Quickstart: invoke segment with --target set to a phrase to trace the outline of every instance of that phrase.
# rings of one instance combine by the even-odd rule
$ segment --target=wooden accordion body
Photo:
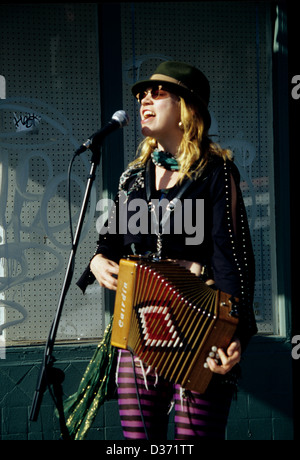
[[[213,375],[211,371],[204,366],[207,358],[213,347],[222,348],[227,348],[235,332],[238,322],[235,303],[231,296],[208,286],[199,278],[188,270],[170,261],[160,260],[156,261],[134,257],[120,260],[120,267],[116,297],[111,343],[116,347],[129,350],[141,359],[145,365],[150,366],[161,376],[168,381],[179,384],[186,389],[200,393],[204,393]]]

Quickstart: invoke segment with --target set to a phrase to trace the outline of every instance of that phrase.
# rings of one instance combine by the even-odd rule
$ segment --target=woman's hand
[[[117,289],[117,278],[119,271],[119,266],[115,262],[110,260],[106,258],[102,255],[98,253],[92,260],[90,264],[90,268],[101,287],[104,287],[111,290],[116,291]]]
[[[234,339],[229,346],[225,354],[224,349],[218,349],[217,353],[219,354],[220,364],[217,364],[214,359],[208,358],[207,363],[211,371],[218,374],[223,375],[227,374],[234,366],[240,362],[241,358],[241,344],[239,339]]]

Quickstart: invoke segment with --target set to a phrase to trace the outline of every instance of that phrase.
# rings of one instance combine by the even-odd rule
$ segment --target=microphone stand
[[[53,386],[53,391],[56,398],[62,438],[64,440],[70,440],[70,436],[65,421],[64,416],[62,396],[63,394],[61,385],[64,379],[64,372],[53,367],[55,360],[53,356],[53,350],[62,312],[65,298],[70,287],[74,272],[75,260],[85,216],[92,188],[96,175],[96,171],[100,161],[100,148],[91,146],[90,149],[92,153],[90,175],[89,173],[84,197],[76,230],[62,289],[56,314],[51,327],[47,343],[45,349],[43,361],[38,379],[37,385],[32,404],[30,416],[30,421],[35,421],[37,420],[44,393],[47,387]]]

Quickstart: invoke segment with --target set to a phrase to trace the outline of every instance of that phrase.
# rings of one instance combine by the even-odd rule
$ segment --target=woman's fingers
[[[91,270],[101,287],[104,287],[108,289],[116,291],[117,289],[117,277],[119,272],[119,268],[118,264],[111,260],[107,259],[101,255],[96,255],[92,260],[90,266]]]
[[[241,345],[239,340],[235,339],[229,346],[225,354],[224,349],[218,349],[217,353],[218,353],[219,362],[211,358],[207,358],[207,363],[211,371],[218,374],[223,375],[227,374],[234,366],[240,362],[241,356]]]

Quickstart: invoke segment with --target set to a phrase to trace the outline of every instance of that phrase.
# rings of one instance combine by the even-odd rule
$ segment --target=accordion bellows
[[[236,300],[229,295],[206,285],[201,279],[186,269],[171,261],[144,259],[132,257],[120,260],[120,269],[118,279],[111,344],[116,347],[129,350],[141,359],[145,365],[150,366],[162,377],[170,382],[180,384],[183,388],[200,393],[204,393],[213,375],[211,371],[205,367],[206,360],[213,347],[226,348],[232,340],[238,323],[236,312]]]

